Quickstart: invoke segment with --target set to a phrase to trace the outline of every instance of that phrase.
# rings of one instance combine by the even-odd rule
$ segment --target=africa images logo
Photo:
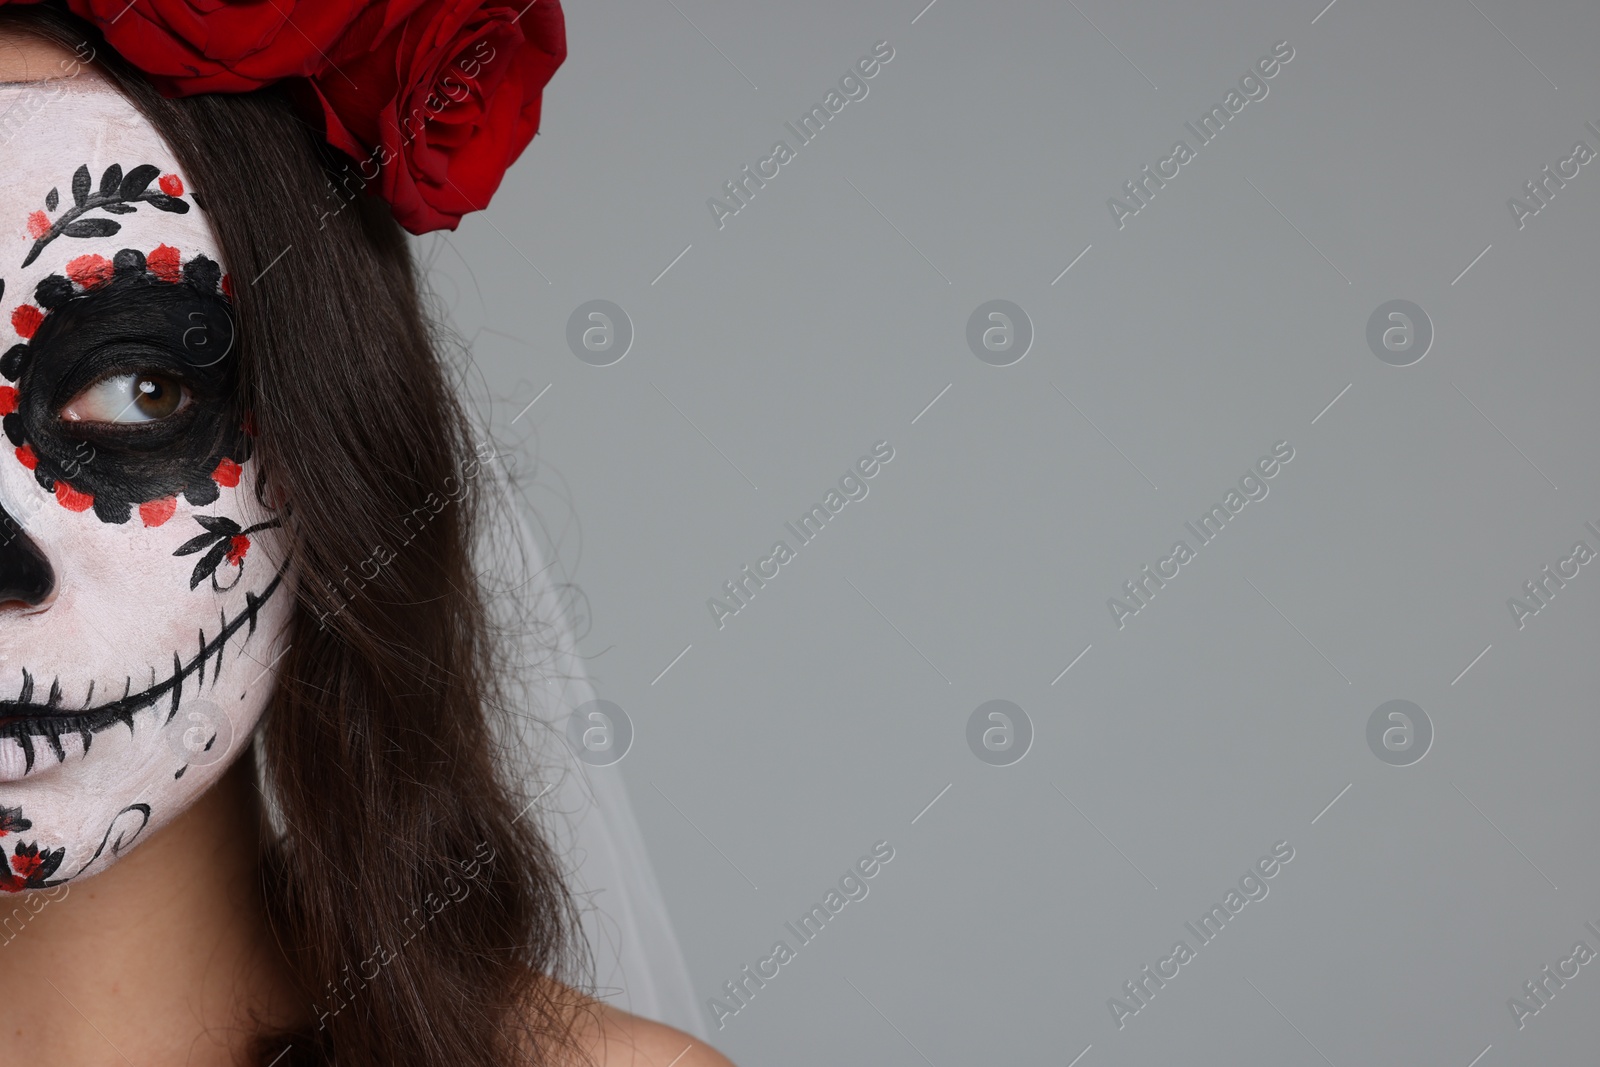
[[[836,488],[829,488],[820,503],[815,503],[797,519],[783,524],[795,541],[794,547],[781,538],[774,543],[768,556],[758,559],[753,570],[746,564],[736,577],[722,583],[726,601],[714,596],[707,599],[707,607],[718,631],[725,627],[725,620],[746,608],[757,592],[780,573],[780,568],[797,558],[797,549],[811,542],[852,502],[864,500],[870,491],[869,483],[896,454],[887,440],[879,440],[874,444],[870,454],[859,458],[838,480]]]
[[[1142,167],[1138,176],[1123,183],[1124,200],[1114,196],[1107,199],[1108,210],[1118,229],[1123,229],[1127,220],[1140,212],[1168,182],[1178,177],[1183,167],[1198,157],[1198,150],[1217,138],[1232,118],[1239,115],[1250,102],[1265,100],[1270,90],[1268,84],[1297,54],[1286,39],[1274,44],[1270,53],[1259,58],[1238,81],[1238,89],[1228,89],[1220,103],[1215,104],[1195,123],[1186,121],[1184,125],[1197,143],[1192,147],[1184,137],[1175,141],[1169,154],[1156,162],[1153,169],[1148,163]]]
[[[1248,904],[1266,899],[1270,892],[1269,880],[1277,876],[1296,854],[1292,845],[1285,839],[1273,844],[1269,854],[1263,855],[1237,880],[1237,888],[1232,887],[1195,922],[1185,922],[1185,927],[1196,943],[1192,947],[1186,939],[1176,939],[1168,955],[1158,959],[1153,966],[1145,965],[1136,977],[1122,983],[1123,996],[1108,998],[1107,1007],[1118,1030],[1123,1029],[1127,1019],[1140,1013],[1166,985],[1180,974],[1182,968],[1198,957],[1198,949],[1216,940],[1231,921],[1244,911]]]
[[[784,923],[785,928],[795,941],[792,947],[786,938],[775,941],[768,955],[741,969],[737,977],[722,983],[726,1000],[715,997],[708,998],[706,1004],[721,1031],[727,1020],[747,1007],[756,994],[781,973],[781,968],[798,958],[798,950],[818,938],[828,924],[842,912],[849,903],[865,900],[870,891],[869,880],[877,876],[895,856],[895,849],[884,839],[874,843],[869,854],[862,856],[839,877],[835,886],[830,886],[819,903],[814,903],[798,920]]]
[[[1181,572],[1181,568],[1197,558],[1199,549],[1217,538],[1230,521],[1237,517],[1249,503],[1264,500],[1270,492],[1268,481],[1277,475],[1294,457],[1295,451],[1287,441],[1280,440],[1274,445],[1271,453],[1262,457],[1237,480],[1238,489],[1228,488],[1220,503],[1214,505],[1196,521],[1185,522],[1185,528],[1195,538],[1196,544],[1191,546],[1186,538],[1174,542],[1168,555],[1157,560],[1153,570],[1147,563],[1136,577],[1122,583],[1127,600],[1116,597],[1107,598],[1107,607],[1118,631],[1125,627],[1127,619],[1137,615],[1152,602],[1156,593]]]
[[[841,113],[849,103],[864,100],[870,91],[869,83],[895,55],[893,46],[887,40],[880,40],[874,46],[870,54],[863,56],[838,79],[837,90],[830,88],[820,103],[814,105],[794,122],[784,122],[785,129],[794,136],[796,144],[792,148],[786,138],[775,141],[768,156],[758,160],[753,171],[749,163],[743,166],[738,177],[723,184],[727,200],[712,196],[705,202],[719,230],[723,229],[727,220],[749,206],[757,191],[779,176],[782,168],[798,158],[798,150],[816,140],[830,121]]]

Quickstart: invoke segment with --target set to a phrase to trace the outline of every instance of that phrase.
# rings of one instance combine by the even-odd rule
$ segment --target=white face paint
[[[42,888],[98,872],[194,802],[244,749],[273,689],[294,599],[284,536],[250,456],[250,439],[231,393],[235,355],[226,293],[233,290],[208,223],[163,139],[127,99],[99,78],[88,74],[45,82],[0,84],[0,425],[0,559],[0,893]]]

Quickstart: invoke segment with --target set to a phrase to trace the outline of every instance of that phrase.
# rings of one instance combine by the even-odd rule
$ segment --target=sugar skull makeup
[[[0,85],[0,116],[19,106],[29,115],[0,148],[0,465],[0,862],[0,893],[47,887],[96,873],[194,802],[245,747],[271,693],[294,598],[284,536],[252,455],[249,417],[236,406],[231,281],[203,212],[162,138],[124,96],[87,73],[60,81]]]

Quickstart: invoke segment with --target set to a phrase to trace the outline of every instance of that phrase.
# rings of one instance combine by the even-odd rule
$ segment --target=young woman
[[[496,60],[541,29],[559,47],[559,9],[547,0],[518,10],[442,0],[224,4],[145,0],[140,7],[73,0],[73,15],[53,4],[0,7],[0,429],[0,895],[12,911],[0,926],[0,1020],[10,1057],[74,1064],[625,1064],[715,1067],[728,1061],[688,1036],[582,996],[584,954],[556,855],[502,765],[503,662],[474,562],[485,455],[436,356],[399,220],[421,231],[480,206],[537,124],[538,92],[549,72]],[[406,120],[359,115],[362,94],[455,32],[462,46],[431,66],[453,77]],[[372,165],[348,155],[376,142]]]

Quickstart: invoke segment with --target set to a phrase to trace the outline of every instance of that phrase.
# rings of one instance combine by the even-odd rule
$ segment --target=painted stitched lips
[[[108,83],[80,78],[52,84],[50,116],[9,145],[7,180],[17,190],[0,231],[0,552],[0,810],[17,809],[11,830],[0,821],[0,899],[99,873],[197,801],[244,751],[271,700],[296,609],[291,537],[280,527],[286,502],[273,493],[252,433],[248,396],[272,396],[273,381],[246,381],[235,340],[234,297],[220,240],[165,140],[129,100]],[[0,112],[38,93],[38,86],[0,84]],[[218,189],[214,195],[249,199],[249,190]]]
[[[282,585],[287,567],[281,567],[260,592],[246,591],[244,608],[232,616],[218,615],[216,629],[209,634],[201,627],[193,653],[186,655],[174,650],[170,668],[150,669],[148,682],[128,676],[121,694],[94,705],[95,687],[91,684],[83,708],[65,707],[59,678],[52,680],[43,700],[39,700],[41,685],[24,669],[22,689],[17,699],[0,701],[0,739],[13,739],[21,746],[24,760],[20,775],[31,773],[36,759],[35,738],[43,738],[59,764],[67,758],[63,738],[78,736],[85,754],[90,750],[94,735],[121,722],[133,735],[135,713],[150,708],[166,709],[161,721],[164,726],[176,716],[187,693],[199,693],[206,684],[207,667],[212,669],[210,684],[214,691],[220,677],[229,644],[241,645],[255,634],[260,612]]]
[[[237,484],[239,465],[250,457],[250,439],[239,423],[234,394],[233,325],[220,266],[202,253],[183,261],[178,250],[164,244],[148,252],[124,248],[109,259],[97,254],[80,255],[67,263],[64,274],[51,274],[36,284],[33,304],[21,304],[12,313],[12,326],[20,340],[0,357],[0,374],[13,385],[0,386],[0,424],[21,462],[62,506],[75,511],[93,510],[103,522],[126,523],[136,506],[145,525],[159,525],[170,516],[178,493],[196,507],[216,501],[220,487]],[[143,376],[129,409],[157,394],[160,383],[184,402],[162,418],[80,426],[60,417],[62,405],[91,384],[119,374]]]

